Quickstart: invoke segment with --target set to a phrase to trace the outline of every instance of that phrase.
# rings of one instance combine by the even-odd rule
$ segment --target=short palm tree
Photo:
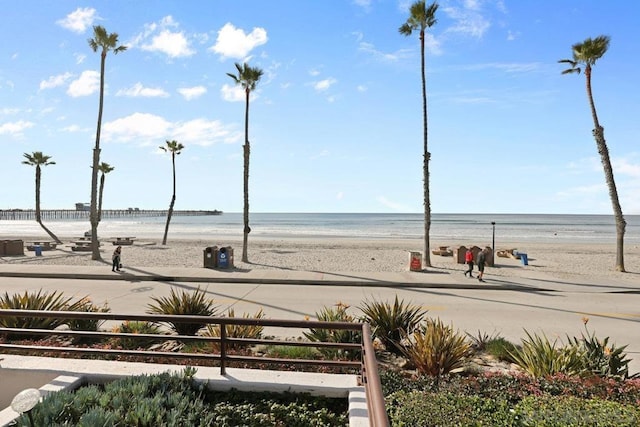
[[[173,182],[173,191],[168,212],[164,235],[162,245],[166,245],[167,238],[169,226],[173,211],[176,197],[176,182],[175,161],[175,156],[181,154],[181,150],[184,149],[184,145],[174,140],[170,141],[166,140],[166,146],[160,146],[159,148],[164,151],[171,153],[172,162]]]
[[[246,63],[242,64],[234,63],[238,74],[227,73],[227,75],[233,79],[235,83],[240,85],[245,91],[246,98],[245,111],[245,144],[243,145],[244,161],[244,195],[243,216],[244,224],[243,239],[242,262],[249,262],[247,250],[248,242],[248,235],[251,230],[249,226],[249,169],[250,147],[248,134],[249,112],[249,106],[250,94],[255,88],[263,73],[262,69],[255,67],[251,67]]]
[[[610,40],[608,36],[601,35],[593,39],[588,38],[581,43],[577,43],[572,46],[573,58],[560,60],[559,62],[569,64],[570,68],[564,70],[561,74],[580,73],[582,64],[584,70],[588,100],[594,125],[592,132],[596,142],[597,150],[600,155],[615,217],[617,241],[616,248],[616,271],[625,272],[624,261],[624,235],[626,227],[626,222],[623,215],[614,178],[609,152],[604,135],[604,129],[599,122],[592,93],[591,78],[593,65],[607,52]]]
[[[63,244],[61,240],[45,226],[42,222],[40,204],[41,176],[41,166],[55,165],[55,162],[51,161],[51,156],[44,155],[43,153],[38,151],[31,154],[25,153],[23,155],[26,160],[22,161],[23,164],[35,166],[35,212],[36,220],[49,236],[59,244]]]
[[[104,186],[105,180],[105,175],[109,173],[115,169],[107,163],[101,162],[98,168],[101,174],[100,177],[99,195],[98,212],[98,221],[101,221],[102,206]]]
[[[406,22],[399,28],[399,32],[406,36],[410,36],[414,31],[419,30],[419,35],[421,54],[421,72],[422,88],[423,120],[423,176],[424,218],[424,265],[431,268],[430,249],[430,235],[431,213],[429,183],[430,179],[429,174],[429,168],[430,154],[428,150],[428,124],[427,105],[426,86],[425,63],[425,31],[437,22],[435,15],[439,5],[435,2],[427,6],[424,0],[418,0],[410,6],[410,15]]]
[[[114,54],[125,51],[127,47],[122,45],[118,46],[118,33],[108,33],[103,26],[93,26],[94,33],[94,37],[88,40],[89,45],[95,53],[100,49],[101,59],[100,84],[99,106],[97,124],[95,146],[93,152],[90,211],[92,260],[101,260],[97,235],[97,231],[99,219],[97,200],[98,175],[100,159],[100,141],[103,110],[105,65],[108,52],[112,50]]]

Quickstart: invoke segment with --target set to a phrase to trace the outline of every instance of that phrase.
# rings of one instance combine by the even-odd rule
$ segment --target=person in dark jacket
[[[477,277],[480,282],[485,282],[483,278],[486,261],[486,252],[486,248],[479,252],[477,259],[477,262],[479,273]]]
[[[121,246],[118,246],[114,251],[113,255],[112,256],[112,271],[120,271],[121,259],[121,250],[122,250]]]

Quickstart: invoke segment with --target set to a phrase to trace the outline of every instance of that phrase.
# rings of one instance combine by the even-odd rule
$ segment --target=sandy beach
[[[204,249],[213,246],[233,247],[234,251],[234,267],[241,269],[275,269],[332,272],[400,272],[409,270],[409,251],[421,251],[421,242],[417,239],[396,239],[312,238],[254,238],[249,240],[249,265],[241,262],[242,243],[240,239],[227,239],[214,243],[209,240],[182,239],[170,236],[166,246],[161,245],[161,239],[138,239],[132,246],[123,246],[122,261],[124,265],[134,267],[172,266],[179,267],[204,267]],[[486,276],[515,277],[621,283],[640,283],[640,245],[628,244],[625,248],[625,265],[627,274],[614,271],[615,259],[615,244],[588,244],[528,243],[520,246],[516,241],[497,246],[496,250],[515,249],[528,254],[529,265],[525,266],[516,259],[496,257],[496,267],[486,269]],[[105,265],[101,262],[91,260],[90,252],[72,252],[70,243],[66,243],[53,250],[43,252],[43,256],[36,257],[33,251],[25,251],[25,257],[1,257],[0,262],[13,263],[62,265]],[[431,259],[434,271],[462,274],[465,265],[457,264],[453,258],[431,254]],[[110,263],[112,253],[115,248],[110,241],[104,240],[101,247],[102,258]],[[462,245],[476,242],[432,241],[432,248],[447,246],[454,250]],[[65,242],[72,242],[72,238],[60,238]]]

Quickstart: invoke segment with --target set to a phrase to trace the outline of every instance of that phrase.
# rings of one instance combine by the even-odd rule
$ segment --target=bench
[[[133,245],[134,241],[137,237],[112,237],[112,239],[116,239],[112,241],[113,245],[119,246],[126,245]]]
[[[31,243],[26,246],[27,250],[31,251],[35,251],[35,246],[40,246],[43,251],[56,249],[57,245],[56,242],[46,241],[36,241],[27,243]]]
[[[87,240],[80,238],[80,240],[76,241],[73,242],[74,246],[71,247],[72,251],[90,251],[92,250],[91,245],[91,240]]]

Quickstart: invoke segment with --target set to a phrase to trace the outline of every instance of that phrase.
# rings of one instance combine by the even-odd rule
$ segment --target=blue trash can
[[[522,264],[526,266],[528,265],[528,257],[526,253],[519,253]]]
[[[42,246],[38,245],[35,245],[34,248],[35,256],[42,256]]]
[[[217,267],[223,269],[229,268],[229,254],[226,247],[223,247],[218,250],[217,257]]]

